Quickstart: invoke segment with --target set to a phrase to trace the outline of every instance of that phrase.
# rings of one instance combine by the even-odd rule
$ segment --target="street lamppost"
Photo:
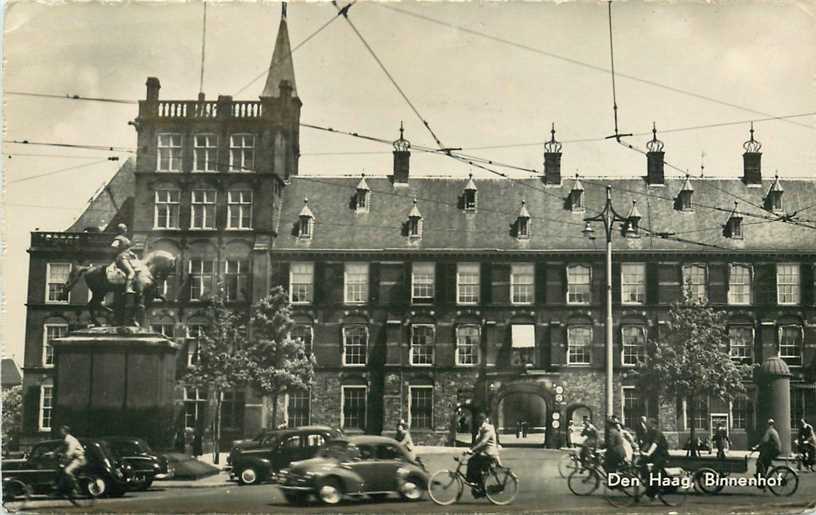
[[[606,253],[605,257],[606,273],[606,321],[605,325],[606,333],[605,341],[606,361],[606,414],[608,420],[613,414],[613,326],[612,303],[612,240],[615,223],[623,223],[625,237],[636,237],[638,233],[638,224],[641,217],[634,200],[631,210],[627,216],[621,216],[613,207],[611,197],[611,185],[606,186],[606,202],[602,211],[597,216],[585,218],[585,226],[582,232],[587,238],[593,238],[592,222],[602,222],[606,238]]]

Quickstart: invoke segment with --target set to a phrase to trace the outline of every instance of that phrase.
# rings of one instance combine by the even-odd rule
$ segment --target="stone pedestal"
[[[67,423],[78,436],[123,435],[141,437],[157,448],[172,448],[176,426],[177,410],[174,405],[174,389],[176,377],[176,355],[180,346],[162,335],[131,327],[104,327],[76,331],[53,342],[55,363],[54,418],[55,428]]]
[[[756,381],[758,388],[758,409],[757,432],[760,437],[767,428],[767,420],[772,417],[775,422],[775,427],[778,432],[782,445],[781,454],[788,455],[791,451],[790,392],[790,380],[791,374],[788,366],[780,357],[776,356],[767,359],[756,372]]]

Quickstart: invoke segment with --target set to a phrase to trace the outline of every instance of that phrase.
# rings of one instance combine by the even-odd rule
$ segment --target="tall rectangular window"
[[[304,390],[293,390],[288,392],[287,397],[287,418],[288,426],[293,428],[295,427],[306,426],[310,424],[310,389]]]
[[[154,218],[154,229],[176,229],[180,228],[179,223],[180,201],[180,192],[177,190],[157,190],[155,193]]]
[[[791,326],[783,326],[779,328],[779,357],[786,362],[788,366],[797,367],[802,366],[803,331],[801,326],[789,325]]]
[[[591,301],[591,267],[587,265],[571,265],[567,267],[567,280],[568,284],[567,293],[567,300],[568,304],[589,304]]]
[[[456,342],[456,365],[461,366],[473,366],[479,364],[480,334],[479,327],[474,325],[458,326],[456,332],[457,341]]]
[[[302,324],[298,324],[292,327],[291,336],[294,339],[299,339],[303,341],[304,346],[304,350],[307,355],[311,355],[313,352],[313,347],[312,343],[313,339],[313,329],[311,325]]]
[[[729,271],[728,304],[732,305],[750,305],[752,301],[751,296],[752,289],[751,266],[744,264],[731,264]]]
[[[684,287],[692,300],[703,303],[707,302],[708,297],[707,292],[706,267],[700,264],[691,264],[683,267],[683,273]]]
[[[626,366],[634,366],[645,358],[646,336],[646,328],[639,326],[625,326],[621,329],[622,333],[622,364]]]
[[[777,294],[778,304],[799,304],[800,300],[800,268],[798,263],[779,263],[777,266]]]
[[[350,304],[364,304],[368,301],[369,287],[369,267],[368,263],[346,263],[344,277],[344,292],[345,303]]]
[[[40,385],[40,404],[38,426],[39,424],[39,431],[51,431],[52,427],[53,403],[53,385]]]
[[[227,229],[252,229],[252,224],[253,196],[253,191],[227,191]]]
[[[290,302],[293,304],[309,304],[313,302],[314,282],[314,264],[306,262],[294,262],[290,264]]]
[[[434,351],[434,326],[430,325],[418,325],[416,324],[411,326],[411,343],[409,351],[411,365],[418,366],[429,366],[433,365]]]
[[[61,299],[63,288],[69,277],[71,269],[71,263],[47,263],[47,270],[46,295],[46,303],[68,303],[68,299]]]
[[[702,397],[695,400],[695,407],[696,407],[693,419],[690,421],[694,424],[694,428],[700,430],[709,430],[709,407],[708,398]]]
[[[732,424],[732,428],[735,429],[747,430],[751,425],[753,412],[752,404],[749,398],[743,395],[735,398],[732,402],[731,408]]]
[[[230,169],[234,171],[253,171],[254,167],[255,149],[255,139],[254,135],[248,134],[236,134],[231,136],[230,141]]]
[[[182,167],[182,137],[180,134],[166,133],[159,133],[158,138],[157,171],[181,171]]]
[[[645,304],[646,270],[646,265],[643,263],[623,263],[621,266],[621,300],[622,304],[631,304],[640,305]]]
[[[43,355],[43,359],[42,363],[44,367],[54,367],[54,350],[52,344],[53,340],[63,337],[68,333],[68,324],[45,324],[44,327]]]
[[[221,426],[222,430],[239,431],[243,428],[243,418],[245,402],[245,396],[243,391],[237,390],[229,390],[222,392],[221,417]]]
[[[367,362],[368,329],[363,326],[352,326],[343,328],[343,351],[342,356],[344,366],[365,366]]]
[[[150,329],[152,332],[160,334],[172,340],[175,336],[175,324],[172,322],[163,322],[159,323],[155,323],[150,325]]]
[[[624,427],[634,428],[640,420],[640,416],[646,416],[645,404],[638,390],[634,387],[623,386],[623,405],[622,422]]]
[[[457,304],[479,304],[480,276],[480,265],[477,263],[457,263]]]
[[[205,334],[207,326],[203,323],[189,323],[185,329],[185,337],[187,348],[187,366],[190,367],[195,365],[198,361],[198,345],[199,341]]]
[[[191,229],[215,229],[215,223],[216,201],[217,194],[215,190],[193,190],[191,193]]]
[[[226,259],[224,263],[224,282],[226,301],[246,301],[248,298],[248,280],[249,276],[248,263],[246,260],[238,259]]]
[[[420,262],[416,262],[412,264],[412,303],[432,303],[434,298],[435,290],[435,267],[434,263]]]
[[[753,327],[749,326],[728,326],[729,342],[729,352],[732,360],[742,363],[749,364],[753,363],[753,357],[754,335]]]
[[[800,388],[792,387],[790,394],[790,426],[792,429],[797,428],[799,420],[806,417],[809,410],[808,393],[811,397],[814,392],[812,389]]]
[[[204,417],[208,401],[208,393],[204,390],[184,388],[183,396],[185,419],[185,428],[195,430],[197,426],[198,421]]]
[[[433,386],[410,386],[409,389],[409,419],[408,424],[413,429],[433,429]]]
[[[567,331],[567,363],[584,365],[590,363],[591,359],[592,327],[588,326],[570,326]]]
[[[197,258],[189,259],[189,274],[190,300],[202,300],[205,295],[212,293],[213,283],[214,261],[212,260]]]
[[[513,264],[511,268],[511,300],[513,304],[517,304],[528,305],[533,303],[534,297],[534,284],[535,276],[533,264]]]
[[[193,170],[202,172],[211,171],[217,171],[217,137],[213,134],[195,134],[194,139]]]
[[[365,386],[342,386],[342,405],[341,407],[342,421],[341,429],[358,429],[365,430],[367,395],[367,390]]]

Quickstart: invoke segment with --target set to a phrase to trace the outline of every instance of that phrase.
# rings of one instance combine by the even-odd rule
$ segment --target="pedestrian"
[[[570,448],[573,447],[572,435],[575,429],[574,421],[571,417],[568,421],[566,429],[566,447]]]
[[[526,439],[528,434],[528,422],[525,418],[521,420],[522,438]]]
[[[180,453],[184,453],[185,449],[185,434],[184,429],[179,429],[176,433],[174,441],[174,450]]]
[[[194,434],[192,445],[192,455],[196,458],[203,454],[203,428],[197,427]]]
[[[727,451],[730,448],[731,442],[725,427],[723,424],[719,424],[719,425],[715,431],[713,439],[716,446],[718,459],[725,459]]]
[[[516,438],[519,439],[521,438],[522,430],[522,424],[523,422],[521,417],[518,417],[516,423]]]
[[[639,421],[635,428],[635,434],[638,446],[641,448],[645,448],[646,439],[648,432],[648,428],[647,419],[645,416],[641,416]]]
[[[759,450],[759,454],[756,464],[756,477],[763,477],[773,460],[777,457],[781,450],[781,441],[778,433],[775,427],[775,421],[769,417],[767,424],[767,428],[759,444],[755,445],[751,450]],[[763,490],[766,489],[764,485],[758,483],[758,487]]]
[[[407,424],[404,419],[400,419],[397,425],[395,438],[408,453],[412,460],[415,459],[414,446],[410,433],[409,433]]]

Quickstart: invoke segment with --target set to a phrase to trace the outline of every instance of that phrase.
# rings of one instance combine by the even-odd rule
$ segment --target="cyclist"
[[[605,469],[609,472],[614,472],[618,471],[625,461],[626,455],[625,440],[620,425],[614,419],[610,419],[607,425],[606,440]]]
[[[598,430],[592,423],[588,416],[583,416],[583,423],[584,426],[581,435],[585,438],[580,448],[579,456],[582,466],[588,467],[591,462],[597,448],[599,435]]]
[[[77,491],[77,485],[76,478],[74,474],[78,469],[86,464],[84,449],[79,440],[72,435],[69,426],[64,425],[60,428],[60,432],[64,439],[64,446],[62,455],[64,460],[65,465],[63,471],[68,482],[68,486]]]
[[[648,430],[646,434],[645,443],[646,450],[641,455],[643,458],[640,471],[642,479],[646,482],[647,486],[645,493],[650,499],[654,499],[659,487],[652,484],[650,475],[655,473],[662,474],[669,455],[669,443],[660,429],[656,420],[650,420],[647,426]],[[648,464],[652,465],[651,470]]]
[[[770,418],[767,423],[767,429],[762,438],[759,444],[755,445],[751,450],[759,450],[759,454],[756,464],[756,477],[762,477],[770,466],[772,462],[778,455],[781,449],[781,441],[778,433],[776,429],[774,420]],[[757,484],[759,489],[764,490],[765,486],[761,484]]]
[[[484,489],[484,475],[492,462],[500,463],[499,452],[495,428],[484,413],[479,413],[476,423],[480,423],[476,442],[469,451],[473,455],[468,462],[467,467],[467,481],[474,484],[479,486],[472,489],[473,496],[477,498],[485,496]]]
[[[802,417],[799,422],[799,428],[797,442],[798,446],[803,458],[802,464],[811,471],[814,471],[814,465],[816,465],[816,434],[812,425],[811,425]]]

